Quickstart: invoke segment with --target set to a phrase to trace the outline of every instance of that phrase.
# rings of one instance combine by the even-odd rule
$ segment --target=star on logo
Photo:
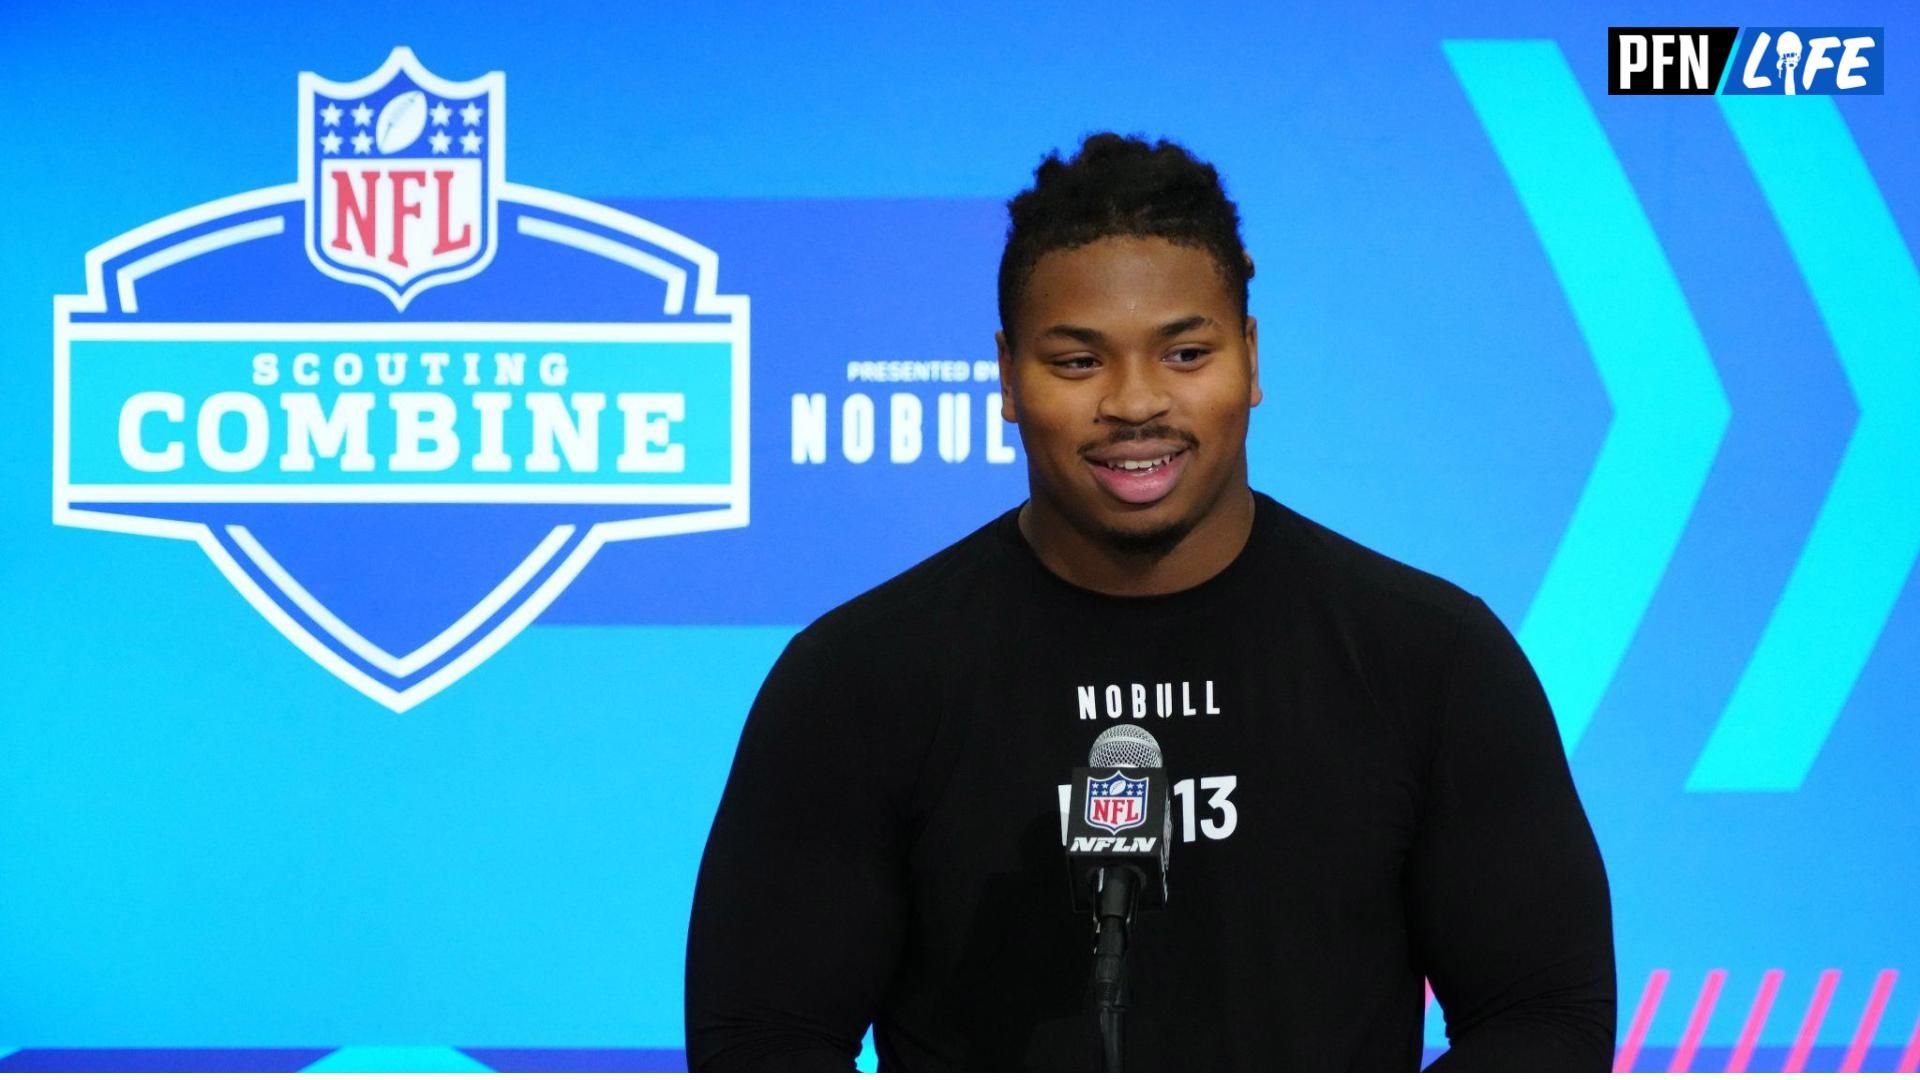
[[[337,126],[343,112],[335,103],[330,103],[321,110],[320,114],[324,124],[329,127]]]
[[[470,102],[459,111],[464,124],[470,127],[477,126],[484,111],[477,104]]]
[[[321,138],[320,142],[324,153],[329,154],[339,154],[343,137],[336,133],[329,132]]]
[[[478,154],[483,137],[476,133],[469,132],[461,136],[460,140],[464,153]]]
[[[439,102],[429,110],[433,125],[443,127],[449,125],[452,111],[445,102]]]
[[[447,154],[452,138],[447,132],[436,132],[429,136],[432,153],[437,154]]]
[[[374,112],[363,101],[351,111],[356,126],[369,126]]]
[[[355,153],[360,154],[365,154],[369,152],[372,142],[372,137],[365,132],[354,134],[352,141]]]

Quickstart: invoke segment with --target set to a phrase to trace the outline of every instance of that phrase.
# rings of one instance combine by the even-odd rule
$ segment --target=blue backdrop
[[[1624,1068],[1896,1068],[1920,1056],[1919,600],[1910,572],[1920,548],[1920,112],[1908,87],[1898,4],[1316,5],[848,7],[421,4],[399,8],[9,4],[0,19],[0,183],[14,208],[0,265],[0,537],[0,1069],[226,1064],[264,1068],[678,1067],[683,936],[695,866],[747,704],[790,634],[830,606],[908,566],[1023,497],[1024,458],[992,401],[993,275],[1009,197],[1044,152],[1102,128],[1175,136],[1218,164],[1245,216],[1267,391],[1249,439],[1255,485],[1340,531],[1482,594],[1522,639],[1546,683],[1614,884]],[[1878,97],[1608,97],[1607,25],[1885,26]],[[364,354],[364,389],[447,397],[468,451],[485,440],[476,393],[506,388],[505,448],[585,451],[582,395],[600,394],[598,464],[406,473],[389,456],[434,445],[384,410],[370,420],[371,473],[288,470],[284,400],[301,351],[316,352],[321,408],[343,409],[339,353]],[[370,215],[362,262],[326,272],[328,168],[397,170],[423,160],[418,224]],[[477,245],[400,274],[380,247],[446,209]],[[126,401],[142,390],[178,394],[182,412],[135,415],[134,450],[181,444],[179,476],[129,465]],[[438,351],[450,376],[378,382],[376,353]],[[260,401],[267,440],[256,465],[222,471],[251,445],[246,410],[199,412],[220,393]],[[471,206],[432,184],[442,158],[488,181]],[[675,446],[683,469],[630,471],[615,455]],[[408,130],[401,94],[456,106]],[[495,352],[529,353],[524,381],[496,378]],[[366,120],[320,112],[333,99],[369,104]],[[546,352],[570,358],[564,379],[541,381]],[[329,131],[379,139],[326,151]]]

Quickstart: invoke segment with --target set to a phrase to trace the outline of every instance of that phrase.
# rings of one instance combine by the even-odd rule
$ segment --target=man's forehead
[[[1112,237],[1074,248],[1050,252],[1036,262],[1022,307],[1023,320],[1037,333],[1059,325],[1152,333],[1177,322],[1189,323],[1181,329],[1198,329],[1208,322],[1219,325],[1237,306],[1209,252],[1158,238]]]

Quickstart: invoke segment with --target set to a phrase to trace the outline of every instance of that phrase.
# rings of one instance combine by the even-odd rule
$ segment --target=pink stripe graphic
[[[1840,977],[1838,969],[1829,969],[1822,972],[1812,1000],[1803,1019],[1800,1030],[1782,1072],[1787,1073],[1797,1073],[1802,1071],[1816,1039]]]
[[[1753,1050],[1768,1018],[1783,977],[1783,971],[1779,969],[1769,969],[1763,975],[1761,983],[1738,1040],[1726,1066],[1726,1073],[1745,1073]]]
[[[1669,1072],[1691,1072],[1692,1060],[1716,1005],[1727,974],[1724,969],[1715,969],[1708,972],[1681,1041],[1668,1068]]]
[[[1424,1000],[1423,1011],[1430,1008],[1434,1000],[1434,993],[1430,981],[1424,983]]]
[[[1876,979],[1865,1010],[1856,1029],[1852,1042],[1840,1068],[1841,1072],[1848,1073],[1859,1072],[1898,976],[1897,970],[1889,969],[1880,972]]]
[[[1625,1040],[1619,1048],[1613,1067],[1614,1072],[1619,1073],[1631,1071],[1657,1009],[1670,975],[1668,969],[1656,969],[1650,974]]]
[[[1908,1073],[1920,1071],[1920,1019],[1917,1019],[1912,1035],[1899,1063],[1894,1071]]]

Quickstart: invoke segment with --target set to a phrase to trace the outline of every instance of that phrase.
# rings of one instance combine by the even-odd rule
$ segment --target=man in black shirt
[[[1070,909],[1062,848],[1063,783],[1107,725],[1136,722],[1157,736],[1170,774],[1174,841],[1167,908],[1138,915],[1129,948],[1129,1068],[1412,1070],[1420,1063],[1424,976],[1444,1009],[1451,1047],[1435,1068],[1607,1070],[1615,1028],[1615,988],[1607,881],[1543,692],[1513,638],[1477,597],[1358,545],[1249,490],[1244,444],[1250,408],[1259,402],[1257,325],[1245,306],[1252,264],[1216,173],[1175,145],[1094,135],[1070,162],[1051,156],[1016,200],[1000,275],[999,356],[1007,420],[1018,423],[1029,462],[1030,500],[920,565],[821,618],[793,639],[752,708],[702,863],[690,929],[687,976],[688,1062],[693,1069],[848,1069],[870,1022],[883,1069],[1098,1069],[1102,1058],[1088,992],[1090,924]]]

